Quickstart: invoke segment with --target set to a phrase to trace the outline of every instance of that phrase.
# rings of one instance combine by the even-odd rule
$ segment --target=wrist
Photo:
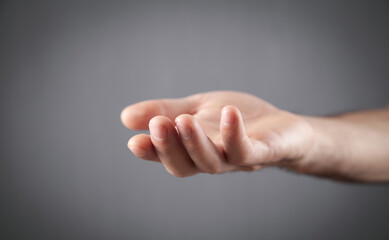
[[[335,118],[327,117],[321,117],[301,116],[312,127],[313,133],[312,142],[304,156],[299,162],[297,171],[302,173],[333,178],[336,179],[349,180],[353,177],[348,175],[349,170],[345,160],[349,158],[349,150],[346,130],[347,126],[346,126]]]

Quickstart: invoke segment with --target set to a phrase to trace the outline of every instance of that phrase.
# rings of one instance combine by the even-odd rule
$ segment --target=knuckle
[[[221,166],[217,164],[215,164],[210,166],[203,172],[210,174],[217,174],[222,172]]]
[[[173,176],[180,178],[188,177],[192,175],[193,175],[193,174],[189,172],[185,172],[176,170],[167,170],[169,174],[171,174]]]
[[[244,171],[249,172],[253,172],[258,170],[262,168],[259,166],[246,166]]]
[[[263,147],[261,153],[262,151],[261,161],[262,163],[266,163],[276,161],[281,158],[280,154],[280,150],[283,146],[283,142],[281,137],[278,133],[272,132],[269,131],[262,134],[260,141]]]
[[[228,162],[231,164],[238,166],[242,166],[250,164],[250,159],[246,156],[240,156],[240,157],[228,159]]]
[[[237,129],[233,126],[225,125],[227,126],[222,126],[223,130],[222,128],[223,141],[228,145],[233,145],[240,140],[239,137],[238,133],[235,131],[233,130]]]

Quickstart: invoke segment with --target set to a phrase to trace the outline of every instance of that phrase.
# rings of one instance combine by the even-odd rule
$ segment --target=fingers
[[[156,150],[158,157],[168,172],[173,175],[179,177],[184,177],[193,175],[199,172],[198,171],[180,140],[176,129],[174,125],[170,119],[166,117],[162,116],[158,116],[151,119],[149,125],[150,132],[151,136],[151,141],[154,146]]]
[[[129,140],[128,144],[128,148],[138,157],[145,160],[149,160],[153,161],[160,162],[160,161],[155,151],[153,144],[152,144],[150,136],[145,134],[139,134],[134,136]]]
[[[239,166],[244,166],[256,164],[261,163],[265,159],[266,159],[269,152],[269,149],[265,143],[258,141],[251,140],[247,135],[245,129],[241,114],[237,108],[233,106],[225,106],[222,111],[220,126],[220,130],[224,147],[226,154],[227,162]]]
[[[158,116],[151,119],[149,124],[150,136],[143,134],[137,135],[130,139],[129,143],[129,147],[134,154],[143,159],[161,162],[169,173],[178,177],[184,177],[193,175],[200,172],[203,172],[212,174],[238,170],[243,171],[255,171],[271,163],[274,156],[275,148],[272,139],[276,139],[270,134],[263,131],[260,135],[259,140],[250,139],[246,133],[244,124],[240,112],[236,107],[230,106],[225,106],[222,111],[220,125],[220,131],[224,149],[219,149],[208,137],[201,127],[198,121],[192,116],[188,114],[182,114],[175,119],[176,127],[169,118],[162,116]]]
[[[149,121],[154,117],[160,115],[165,116],[173,120],[179,115],[185,113],[192,114],[197,111],[197,105],[200,95],[193,95],[188,97],[176,99],[170,99],[150,100],[137,103],[129,106],[124,109],[121,113],[121,120],[124,126],[131,129],[138,130],[147,129]]]
[[[186,114],[178,116],[175,121],[183,144],[188,153],[190,157],[197,167],[201,172],[209,173],[213,174],[220,173],[232,170],[232,166],[225,163],[225,161],[222,153],[218,151],[216,147],[213,142],[209,139],[200,126],[198,122],[193,116]]]

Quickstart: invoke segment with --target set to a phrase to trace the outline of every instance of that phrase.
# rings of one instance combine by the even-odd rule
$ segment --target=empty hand
[[[149,100],[131,105],[124,109],[121,115],[122,122],[127,127],[135,130],[150,129],[150,135],[140,134],[133,136],[127,145],[135,155],[143,159],[161,162],[169,173],[175,176],[182,177],[193,175],[201,172],[214,174],[232,171],[254,171],[269,165],[292,166],[303,159],[310,149],[312,144],[313,135],[311,126],[301,117],[278,109],[270,104],[252,95],[237,92],[222,91],[198,94],[178,99]]]

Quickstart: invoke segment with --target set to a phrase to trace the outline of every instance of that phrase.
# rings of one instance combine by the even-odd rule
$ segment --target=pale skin
[[[270,166],[282,167],[296,172],[340,180],[364,182],[389,182],[389,108],[349,113],[331,117],[316,117],[299,115],[284,111],[255,96],[240,92],[220,91],[197,94],[178,99],[164,99],[143,101],[126,107],[121,114],[121,120],[126,127],[135,130],[150,130],[150,135],[140,134],[133,136],[128,143],[129,148],[138,158],[162,163],[169,173],[178,177],[186,177],[201,173],[216,174],[235,171],[255,171]]]

